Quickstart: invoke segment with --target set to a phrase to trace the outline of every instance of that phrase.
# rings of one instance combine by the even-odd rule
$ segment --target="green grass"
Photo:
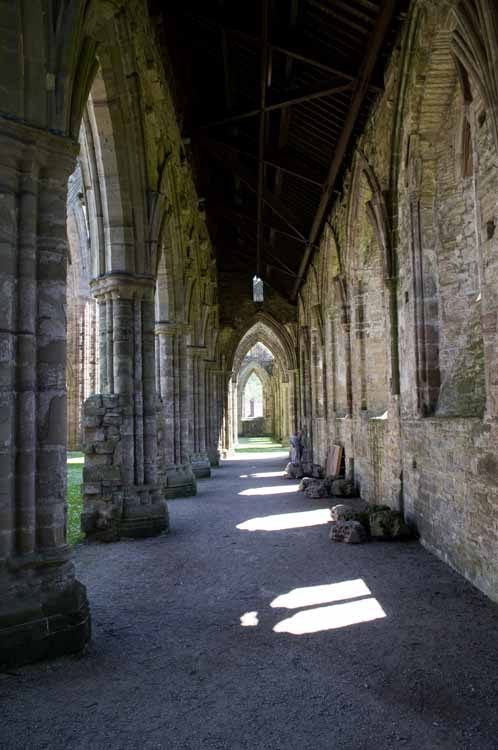
[[[250,438],[239,438],[238,443],[238,447],[234,449],[236,453],[254,453],[279,452],[287,450],[287,446],[284,445],[275,441],[269,437],[252,437]]]
[[[68,518],[67,541],[71,546],[84,539],[80,527],[80,519],[82,511],[82,498],[80,488],[82,481],[82,474],[84,458],[84,454],[80,452],[68,452],[67,465],[67,490]]]

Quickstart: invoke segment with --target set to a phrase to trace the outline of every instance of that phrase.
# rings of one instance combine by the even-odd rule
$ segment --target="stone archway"
[[[296,428],[298,413],[299,389],[297,375],[298,370],[294,334],[270,315],[263,312],[257,312],[244,331],[238,333],[238,342],[235,334],[231,339],[226,357],[229,364],[230,377],[226,396],[227,426],[224,436],[224,446],[228,451],[236,443],[239,430],[240,396],[239,379],[245,357],[256,344],[261,344],[269,350],[274,359],[274,378],[275,388],[274,399],[276,406],[272,430],[275,436],[284,439]]]

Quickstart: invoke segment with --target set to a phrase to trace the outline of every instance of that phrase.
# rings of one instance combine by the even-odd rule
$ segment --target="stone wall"
[[[497,571],[498,549],[498,461],[497,453],[498,433],[496,422],[486,422],[479,418],[444,418],[420,420],[406,420],[402,423],[403,453],[404,503],[407,518],[414,521],[426,546],[468,578],[492,598],[498,601],[498,582]]]
[[[498,98],[486,101],[475,69],[457,68],[452,46],[457,22],[465,27],[457,4],[437,5],[422,0],[413,3],[402,37],[385,76],[385,92],[376,101],[344,182],[344,189],[335,204],[300,295],[299,309],[301,402],[300,419],[308,430],[315,460],[323,463],[332,442],[344,446],[347,475],[355,479],[363,498],[401,508],[418,529],[423,543],[498,601],[497,387],[498,235],[495,229],[498,216],[498,144],[495,114]],[[497,50],[498,40],[487,38],[491,48]]]
[[[243,437],[260,436],[269,434],[267,431],[267,420],[263,417],[257,417],[259,418],[243,419],[241,421],[241,433],[240,433]]]

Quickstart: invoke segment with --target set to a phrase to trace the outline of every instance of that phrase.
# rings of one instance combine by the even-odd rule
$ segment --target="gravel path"
[[[170,502],[173,531],[168,537],[106,545],[78,546],[75,558],[80,579],[87,585],[92,608],[94,640],[85,655],[0,674],[0,750],[104,750],[260,750],[382,750],[390,748],[421,750],[498,750],[498,608],[416,543],[351,546],[329,543],[321,501],[309,501],[287,480],[275,475],[286,460],[273,454],[259,460],[254,455],[225,463],[212,479],[200,483],[199,497]]]

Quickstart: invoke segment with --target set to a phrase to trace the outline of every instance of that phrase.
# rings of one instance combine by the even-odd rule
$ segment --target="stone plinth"
[[[6,584],[0,606],[0,668],[18,666],[47,658],[52,658],[81,650],[90,638],[91,632],[90,616],[85,587],[74,578],[74,570],[66,555],[34,555],[28,560],[12,560],[6,573]]]
[[[167,466],[163,469],[160,469],[160,477],[162,484],[163,494],[167,499],[196,496],[197,492],[197,482],[191,465],[187,463],[185,464],[178,464]]]
[[[123,537],[144,537],[163,533],[169,529],[168,511],[160,483],[139,484],[127,481],[122,467],[126,456],[123,448],[130,408],[129,398],[125,395],[94,395],[84,403],[84,440],[85,462],[83,473],[83,500],[82,529],[90,540],[113,541]]]
[[[211,468],[218,468],[220,464],[220,453],[218,449],[214,448],[208,447],[207,452]]]
[[[210,460],[207,454],[198,453],[191,456],[191,461],[192,469],[194,474],[197,479],[210,478],[211,474],[211,465]]]

